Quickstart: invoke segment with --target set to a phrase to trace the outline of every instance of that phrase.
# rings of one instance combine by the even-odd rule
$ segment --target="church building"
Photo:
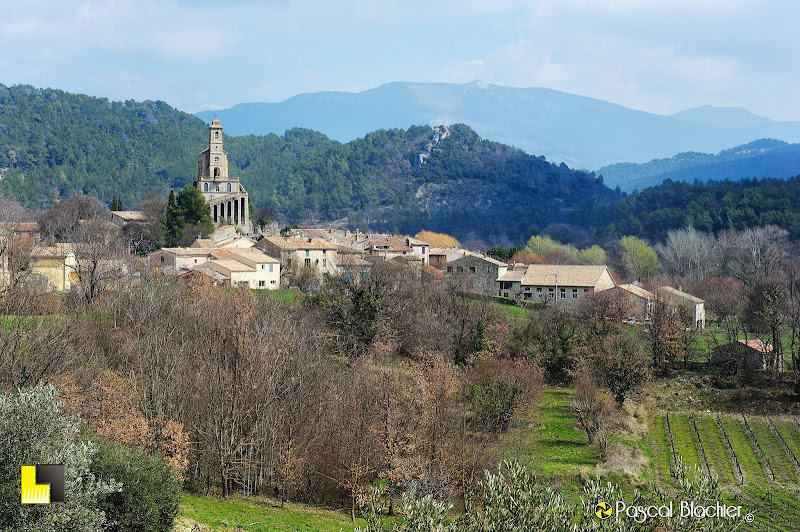
[[[227,153],[223,148],[223,140],[222,127],[216,117],[209,128],[209,147],[198,155],[198,175],[195,185],[203,194],[206,202],[211,207],[211,216],[216,226],[231,225],[248,232],[251,230],[249,215],[248,194],[240,183],[239,178],[229,176]]]

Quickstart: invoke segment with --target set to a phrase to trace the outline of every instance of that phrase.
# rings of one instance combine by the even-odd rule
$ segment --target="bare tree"
[[[131,258],[118,227],[101,217],[94,217],[80,222],[68,238],[75,260],[72,266],[74,273],[74,283],[86,303],[90,305],[109,290],[122,287],[122,282],[132,270]]]
[[[721,258],[720,251],[716,241],[711,234],[698,231],[692,228],[669,231],[665,243],[655,246],[662,259],[662,264],[668,273],[688,280],[692,282],[698,282],[710,274],[717,272],[720,266]]]
[[[690,321],[687,310],[684,306],[673,304],[669,299],[655,295],[652,307],[651,322],[647,327],[653,360],[653,367],[662,374],[666,374],[673,363],[687,353],[688,347],[685,333]]]
[[[787,259],[787,244],[788,232],[775,226],[764,226],[766,227],[748,229],[740,232],[732,231],[723,231],[718,237],[718,243],[721,253],[724,271],[728,275],[738,279],[747,285],[751,285],[759,279],[771,278],[780,273]]]

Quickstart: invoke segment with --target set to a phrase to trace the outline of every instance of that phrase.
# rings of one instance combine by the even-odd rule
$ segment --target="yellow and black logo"
[[[598,502],[595,507],[595,515],[601,519],[605,519],[611,516],[613,510],[611,506],[605,502]]]
[[[65,477],[63,465],[38,465],[34,466],[21,466],[21,504],[48,504],[52,502],[64,502],[64,497]]]

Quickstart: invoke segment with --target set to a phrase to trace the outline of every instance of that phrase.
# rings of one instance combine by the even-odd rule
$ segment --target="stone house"
[[[430,248],[429,253],[429,264],[434,267],[444,271],[444,267],[448,261],[449,262],[472,253],[461,248],[442,247],[438,248]]]
[[[282,271],[287,270],[293,263],[302,266],[316,266],[323,275],[333,275],[337,273],[337,245],[318,238],[278,237],[265,237],[256,242],[255,247],[264,250],[264,252],[280,261]]]
[[[412,254],[419,257],[423,266],[430,264],[429,250],[430,252],[430,246],[429,244],[418,239],[413,238],[409,237],[405,237],[405,242],[406,246],[412,248]]]
[[[72,244],[58,243],[51,246],[35,246],[31,253],[31,270],[32,274],[39,276],[46,280],[48,289],[58,291],[69,291],[77,280],[75,271],[76,263],[76,257]]]
[[[716,347],[711,352],[711,362],[731,374],[735,374],[740,370],[762,370],[766,369],[771,361],[773,351],[773,347],[759,339],[752,339],[748,340],[741,340]]]
[[[704,300],[674,288],[668,286],[664,286],[656,289],[656,294],[667,299],[674,304],[679,305],[683,305],[688,311],[695,329],[705,329],[705,319]]]
[[[443,270],[443,278],[455,281],[462,289],[489,294],[494,294],[496,290],[497,279],[505,274],[509,265],[505,263],[484,255],[467,253],[456,259],[446,263]]]
[[[199,248],[174,247],[170,248],[162,248],[149,253],[147,257],[147,266],[148,270],[156,271],[173,270],[188,270],[197,267],[214,258],[213,252],[216,248]]]
[[[613,288],[615,283],[607,266],[583,265],[530,265],[523,271],[515,269],[497,278],[497,293],[501,296],[533,301],[576,303],[586,294]]]
[[[634,308],[634,314],[638,320],[646,320],[650,318],[653,304],[654,294],[640,286],[633,284],[621,284],[616,287],[616,289],[628,296],[629,300]]]
[[[339,275],[343,280],[357,284],[367,280],[369,272],[370,263],[360,256],[355,254],[344,254],[339,257],[337,264]]]
[[[259,251],[253,250],[246,250],[252,252],[247,254],[234,253],[224,259],[214,259],[205,263],[201,268],[214,271],[224,279],[224,283],[233,287],[242,286],[253,289],[270,290],[278,290],[280,280],[280,265],[279,261]],[[260,252],[261,257],[254,256]]]
[[[368,255],[388,261],[398,257],[409,255],[415,255],[414,250],[403,238],[390,235],[370,235],[369,239],[366,243],[365,251]]]
[[[116,225],[120,227],[123,227],[132,222],[141,222],[145,221],[145,214],[141,211],[110,211],[109,220]]]

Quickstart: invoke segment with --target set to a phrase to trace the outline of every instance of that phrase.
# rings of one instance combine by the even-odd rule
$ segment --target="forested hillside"
[[[786,180],[772,178],[687,184],[682,182],[667,181],[660,185],[626,196],[615,208],[613,232],[640,236],[652,241],[663,241],[669,230],[692,227],[702,231],[716,232],[727,229],[743,229],[768,225],[776,225],[788,230],[792,238],[800,238],[800,175]]]
[[[413,233],[425,227],[462,238],[514,243],[552,222],[578,222],[598,226],[609,218],[613,204],[619,197],[592,174],[570,170],[566,165],[557,166],[506,145],[483,140],[468,127],[455,125],[444,134],[426,126],[378,131],[343,145],[311,130],[291,129],[284,135],[225,137],[233,175],[239,175],[257,207],[267,206],[290,223],[339,220],[355,228]],[[80,192],[109,202],[113,194],[121,197],[126,208],[133,208],[144,193],[152,191],[165,196],[169,189],[185,185],[195,178],[196,154],[207,145],[206,124],[161,102],[121,102],[26,86],[0,87],[0,165],[3,175],[0,192],[36,208]],[[420,153],[426,156],[424,164],[419,162]]]
[[[717,154],[690,152],[680,153],[670,158],[656,159],[644,164],[620,163],[607,166],[598,170],[598,174],[603,175],[605,183],[612,187],[618,186],[626,192],[657,185],[668,179],[687,182],[716,180],[772,177],[787,178],[800,173],[800,144],[790,144],[776,139],[761,139],[750,143],[722,151]]]

